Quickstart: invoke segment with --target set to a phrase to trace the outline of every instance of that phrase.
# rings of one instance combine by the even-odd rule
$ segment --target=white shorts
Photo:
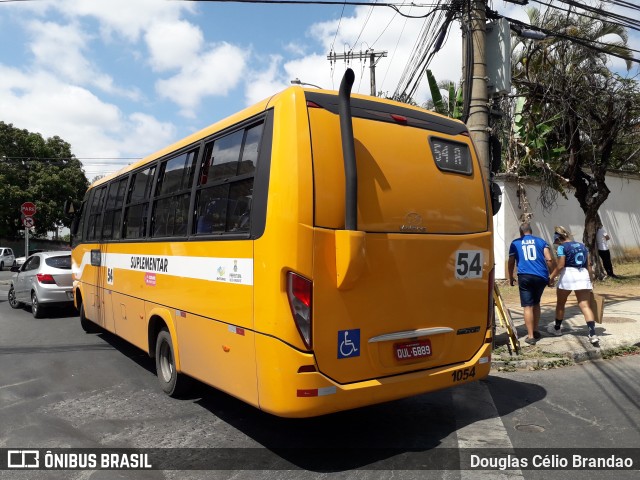
[[[565,267],[560,274],[557,286],[558,289],[573,291],[580,290],[592,290],[592,284],[587,267],[579,269],[574,267]]]

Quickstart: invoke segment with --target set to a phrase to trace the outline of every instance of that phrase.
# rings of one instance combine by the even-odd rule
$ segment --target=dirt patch
[[[637,299],[640,297],[640,262],[634,262],[632,263],[618,264],[614,265],[614,271],[620,278],[607,278],[601,281],[594,282],[594,291],[599,294],[604,295],[606,303]],[[497,281],[499,288],[504,301],[507,306],[520,306],[519,294],[517,285],[512,287],[508,285],[508,281]],[[541,305],[546,306],[555,306],[556,302],[556,288],[546,288],[542,296]],[[575,295],[571,294],[568,299],[566,306],[569,307],[577,305]]]

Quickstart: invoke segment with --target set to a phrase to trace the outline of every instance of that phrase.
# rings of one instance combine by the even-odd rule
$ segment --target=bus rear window
[[[489,227],[484,185],[480,171],[475,162],[469,137],[458,134],[449,134],[438,130],[380,120],[372,114],[367,118],[354,116],[353,120],[358,186],[358,210],[357,229],[365,232],[420,234],[463,234],[485,232]],[[345,185],[339,122],[339,116],[325,109],[309,108],[313,155],[315,206],[315,221],[317,226],[335,229],[344,228]]]

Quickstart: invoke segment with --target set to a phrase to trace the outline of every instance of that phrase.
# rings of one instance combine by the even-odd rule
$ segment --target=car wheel
[[[0,262],[0,271],[3,271],[4,269],[4,262]]]
[[[17,309],[22,307],[23,303],[18,301],[16,297],[15,290],[13,286],[11,286],[8,293],[8,301],[10,305],[13,309]]]
[[[163,328],[157,337],[155,355],[157,376],[162,390],[170,396],[175,397],[182,395],[188,390],[189,384],[189,378],[184,375],[177,372],[176,367],[173,345],[170,333],[166,328]]]
[[[31,302],[32,312],[34,318],[42,318],[44,313],[44,309],[42,305],[40,303],[37,296],[36,291],[32,292]]]
[[[87,333],[95,333],[97,330],[96,325],[87,318],[86,315],[83,302],[80,304],[79,313],[81,328]]]

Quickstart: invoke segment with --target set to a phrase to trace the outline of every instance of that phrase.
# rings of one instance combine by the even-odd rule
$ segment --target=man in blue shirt
[[[510,285],[515,283],[514,268],[517,264],[517,274],[521,305],[524,309],[524,319],[528,334],[525,342],[530,345],[534,345],[540,337],[538,329],[540,318],[540,302],[542,294],[549,281],[549,272],[553,270],[553,260],[548,243],[541,238],[533,236],[530,224],[524,222],[520,227],[520,238],[516,239],[511,243],[509,251],[508,270]]]

